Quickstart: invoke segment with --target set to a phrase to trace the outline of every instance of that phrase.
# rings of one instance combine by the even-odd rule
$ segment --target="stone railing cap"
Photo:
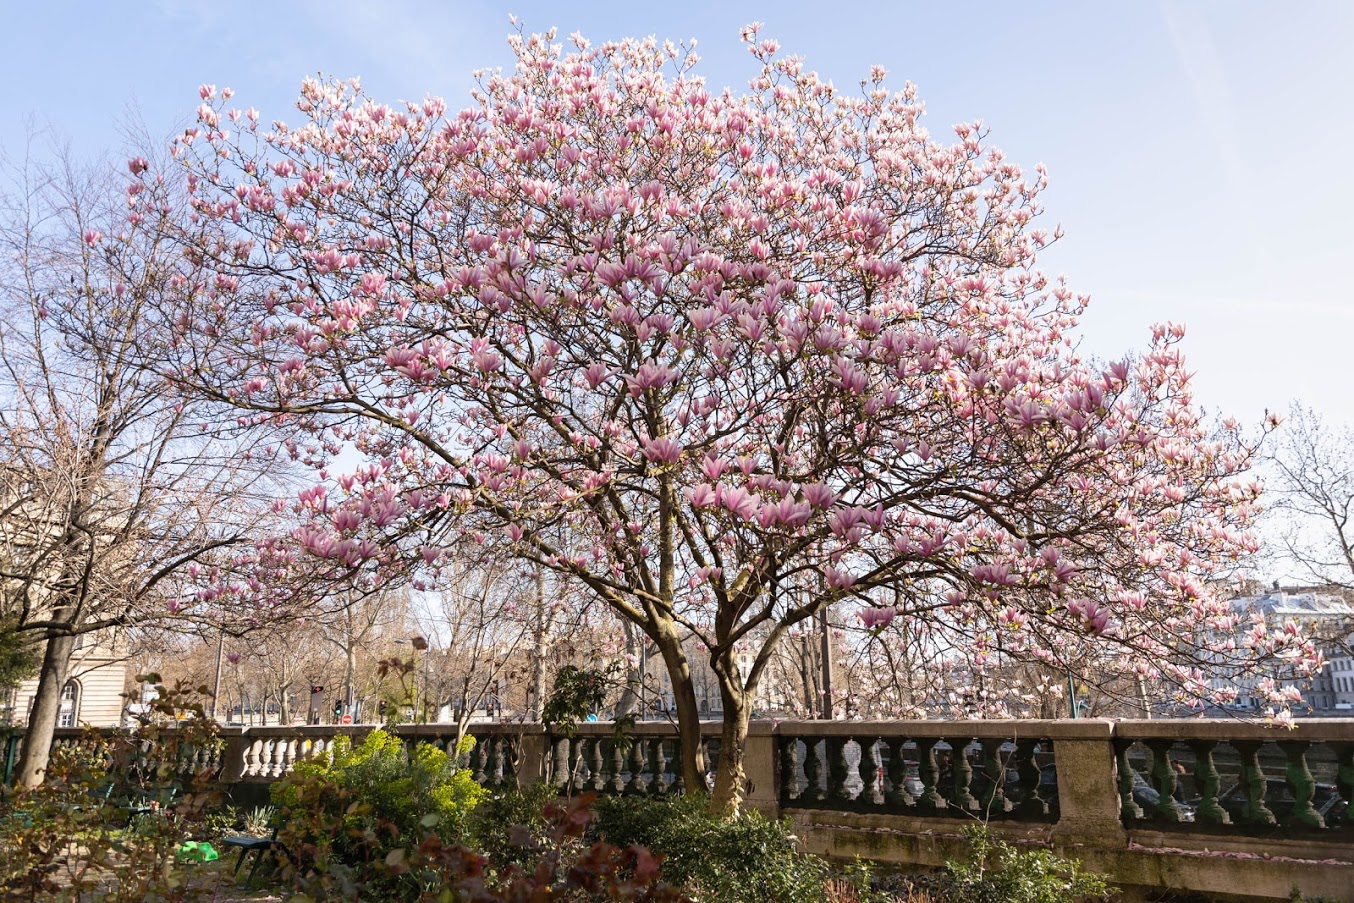
[[[922,738],[971,739],[1001,739],[1008,740],[1025,738],[1078,740],[1109,739],[1113,731],[1113,723],[1105,719],[1047,720],[994,720],[830,721],[788,721],[778,723],[775,732],[780,735],[809,736],[817,737],[841,735]]]
[[[1285,740],[1354,742],[1354,719],[1296,719],[1291,728],[1258,720],[1245,720],[1225,718],[1122,720],[1115,723],[1114,733],[1117,738],[1141,740],[1154,739],[1228,741],[1232,740],[1281,741]]]

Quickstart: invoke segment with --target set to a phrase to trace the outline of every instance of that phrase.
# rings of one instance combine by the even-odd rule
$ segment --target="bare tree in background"
[[[1295,402],[1282,429],[1276,432],[1276,442],[1268,460],[1275,475],[1268,489],[1271,495],[1269,518],[1278,543],[1271,566],[1291,579],[1312,584],[1346,595],[1354,590],[1354,429],[1327,424],[1316,411]],[[1354,624],[1348,618],[1324,620],[1312,634],[1328,650],[1354,651]]]
[[[1326,423],[1316,412],[1295,402],[1282,429],[1277,431],[1270,461],[1276,478],[1269,487],[1272,494],[1271,515],[1281,520],[1281,547],[1285,566],[1295,576],[1319,585],[1354,589],[1354,431]]]
[[[168,195],[129,217],[115,175],[78,167],[63,153],[53,163],[10,166],[0,214],[0,616],[14,632],[44,645],[37,687],[17,779],[28,786],[41,782],[77,635],[181,616],[193,606],[187,597],[204,570],[228,568],[237,548],[247,544],[270,515],[272,464],[259,433],[245,441],[205,409],[178,396],[162,379],[163,325],[156,314],[180,288],[175,249],[166,239],[166,225],[178,212]]]
[[[392,623],[408,616],[409,604],[407,592],[394,590],[364,591],[353,588],[336,596],[337,605],[331,610],[317,617],[314,622],[328,642],[341,653],[343,664],[342,678],[338,690],[339,713],[360,717],[359,700],[365,685],[360,673],[362,652],[369,649],[382,634],[389,633]]]
[[[540,692],[533,677],[543,668],[543,649],[561,611],[546,598],[543,576],[511,560],[496,559],[463,547],[448,578],[431,598],[425,617],[429,634],[435,638],[437,649],[428,651],[435,671],[424,691],[436,709],[445,704],[452,708],[458,743],[467,730],[473,713],[495,703],[501,714],[505,703],[504,682],[526,678],[530,685],[524,701],[533,706],[533,695]]]

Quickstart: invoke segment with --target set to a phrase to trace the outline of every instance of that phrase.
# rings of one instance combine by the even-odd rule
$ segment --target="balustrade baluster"
[[[849,769],[845,754],[845,749],[849,738],[838,736],[827,737],[825,744],[828,781],[826,799],[848,804],[851,799],[846,786],[849,775]]]
[[[880,739],[871,737],[860,742],[861,750],[860,772],[864,785],[860,794],[857,798],[858,803],[868,806],[877,806],[883,804],[883,793],[884,771],[881,753],[879,747],[884,743]]]
[[[1327,743],[1336,756],[1337,769],[1336,774],[1336,785],[1341,797],[1349,807],[1345,820],[1345,824],[1350,827],[1354,827],[1354,743],[1344,742]]]
[[[946,808],[946,801],[939,791],[940,769],[937,759],[936,747],[940,741],[939,738],[918,738],[917,743],[919,758],[919,772],[923,787],[923,793],[920,801],[923,809],[932,812],[937,812]]]
[[[614,794],[619,794],[624,791],[626,782],[624,776],[626,756],[623,741],[615,738],[607,739],[608,765],[610,774],[604,788]]]
[[[1183,819],[1180,809],[1175,800],[1177,778],[1169,753],[1174,740],[1168,739],[1151,739],[1143,743],[1152,753],[1152,763],[1150,771],[1153,787],[1157,791],[1158,801],[1152,810],[1155,817],[1170,824],[1179,824]]]
[[[645,788],[647,795],[658,796],[666,792],[665,782],[666,759],[663,749],[664,740],[660,738],[654,738],[648,742],[647,747],[649,780]]]
[[[907,808],[915,805],[917,800],[907,791],[908,764],[903,754],[906,742],[906,738],[898,738],[889,742],[888,783],[884,793],[884,803],[893,808]]]
[[[670,780],[665,780],[664,787],[666,792],[675,795],[681,794],[684,789],[683,769],[681,765],[682,759],[682,745],[680,739],[676,738],[669,741],[663,741],[667,750],[667,744],[671,743],[672,755],[666,757],[665,773],[671,775]]]
[[[702,738],[702,744],[705,751],[706,772],[703,776],[707,789],[713,785],[713,776],[717,772],[722,751],[722,740],[713,738]]]
[[[605,777],[603,772],[604,756],[603,741],[599,738],[594,738],[591,742],[588,761],[590,784],[591,789],[600,792],[605,788]]]
[[[271,760],[273,745],[273,741],[268,738],[261,738],[259,742],[258,757],[258,775],[262,778],[267,778],[271,777]]]
[[[500,770],[501,766],[501,739],[494,735],[489,735],[484,740],[486,751],[485,786],[497,786],[501,780]]]
[[[798,796],[796,747],[798,742],[796,738],[783,736],[779,738],[780,754],[779,760],[780,764],[779,799],[782,804],[786,804],[792,801]]]
[[[1005,782],[1007,766],[1007,757],[1003,755],[1001,748],[1007,741],[995,738],[988,738],[981,741],[982,771],[986,783],[981,801],[983,813],[987,816],[1004,814],[1010,810],[1011,806],[1005,795]]]
[[[551,780],[557,788],[564,788],[570,785],[570,755],[573,745],[572,741],[568,737],[556,739],[551,748]]]
[[[246,748],[244,755],[245,762],[243,772],[244,776],[253,778],[261,776],[261,764],[262,740],[252,740]]]
[[[475,781],[483,785],[486,779],[487,764],[488,754],[482,738],[478,738],[471,754],[472,774]]]
[[[639,796],[644,794],[643,776],[646,760],[645,751],[642,744],[650,742],[639,738],[632,738],[630,742],[629,757],[629,779],[624,783],[623,796]]]
[[[1207,824],[1220,825],[1230,825],[1231,821],[1228,812],[1220,804],[1218,798],[1220,779],[1213,757],[1218,741],[1212,740],[1193,740],[1187,744],[1195,756],[1194,782],[1200,795],[1200,800],[1196,808],[1196,821]]]
[[[588,769],[588,747],[592,741],[585,737],[576,737],[571,741],[570,776],[570,786],[574,792],[582,792],[585,788],[585,774]]]
[[[1134,742],[1127,740],[1115,740],[1114,744],[1119,792],[1121,800],[1121,817],[1125,822],[1130,823],[1143,818],[1143,812],[1133,798],[1133,792],[1136,774],[1132,767],[1129,757],[1129,751]]]
[[[821,770],[818,752],[819,740],[811,738],[805,738],[805,744],[806,748],[804,766],[806,785],[805,789],[801,796],[801,800],[813,803],[819,802],[825,799],[827,795],[820,786],[820,780]]]
[[[962,812],[978,812],[980,803],[970,792],[972,777],[972,768],[967,755],[967,740],[951,740],[951,767],[952,779],[950,803]]]
[[[1267,788],[1267,780],[1260,765],[1258,757],[1263,741],[1248,741],[1233,741],[1231,745],[1239,752],[1241,760],[1241,769],[1240,782],[1246,794],[1247,801],[1241,816],[1241,823],[1248,825],[1271,826],[1277,823],[1274,815],[1265,804],[1265,796]]]
[[[173,773],[177,776],[184,775],[191,772],[194,749],[192,745],[185,742],[180,744],[175,753],[175,768]]]
[[[1278,740],[1278,745],[1287,758],[1285,773],[1288,786],[1294,800],[1293,810],[1284,821],[1286,825],[1316,829],[1325,828],[1325,821],[1312,805],[1316,787],[1306,759],[1306,753],[1311,744],[1307,741],[1289,740]]]
[[[296,747],[299,742],[298,738],[286,737],[279,740],[279,747],[281,752],[277,775],[280,777],[286,775],[291,769],[296,756]]]
[[[1037,750],[1041,741],[1034,739],[1018,739],[1015,744],[1015,767],[1020,789],[1020,802],[1013,808],[1017,814],[1024,817],[1041,819],[1047,817],[1050,811],[1049,801],[1042,796],[1042,773],[1036,757]]]
[[[265,738],[261,755],[261,775],[266,778],[277,778],[278,770],[282,751],[280,742],[274,737]]]
[[[217,776],[219,770],[218,765],[219,759],[220,741],[214,739],[209,743],[203,746],[201,752],[201,771],[214,778]]]
[[[663,750],[671,749],[673,754],[668,756],[668,772],[672,778],[666,786],[668,792],[678,796],[686,787],[685,779],[682,775],[681,756],[681,738],[675,738],[670,741],[663,741]]]
[[[586,782],[591,773],[589,765],[590,757],[590,747],[593,741],[586,737],[576,737],[571,742],[574,748],[571,771],[571,786],[574,792],[583,792],[586,788]]]

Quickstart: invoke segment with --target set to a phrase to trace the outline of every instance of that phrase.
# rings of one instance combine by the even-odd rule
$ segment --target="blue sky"
[[[1063,223],[1068,235],[1044,260],[1094,297],[1084,330],[1087,348],[1106,357],[1144,346],[1150,323],[1167,319],[1188,323],[1187,352],[1204,405],[1251,420],[1298,397],[1336,420],[1354,423],[1349,361],[1354,315],[1349,269],[1354,259],[1354,170],[1347,158],[1354,141],[1350,94],[1354,83],[1354,2],[1074,2],[710,3],[270,2],[164,0],[134,3],[53,2],[11,6],[0,41],[0,147],[21,154],[29,118],[65,134],[79,154],[119,153],[130,110],[153,135],[168,135],[189,121],[201,82],[234,87],[241,106],[255,105],[267,118],[296,119],[292,102],[302,77],[315,72],[362,77],[371,95],[389,101],[440,93],[455,107],[464,102],[474,68],[508,64],[508,14],[514,12],[529,30],[581,31],[594,40],[640,34],[699,41],[703,73],[712,84],[742,86],[752,71],[737,30],[751,20],[840,86],[855,84],[874,62],[889,68],[891,84],[917,83],[936,134],[961,120],[983,119],[1013,161],[1049,165],[1048,220]]]

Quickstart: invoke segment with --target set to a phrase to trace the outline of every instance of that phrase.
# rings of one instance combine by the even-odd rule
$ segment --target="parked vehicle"
[[[1145,816],[1150,817],[1155,811],[1160,802],[1160,795],[1158,790],[1150,785],[1141,773],[1134,771],[1133,777],[1132,799],[1143,811]],[[1177,799],[1176,806],[1182,822],[1191,823],[1195,821],[1197,809],[1196,803]],[[1054,764],[1050,763],[1041,768],[1041,786],[1056,789],[1056,773]]]
[[[1348,802],[1342,798],[1335,784],[1317,783],[1313,794],[1312,805],[1328,827],[1340,826],[1347,823],[1348,813]],[[1292,815],[1296,800],[1285,778],[1267,778],[1264,802],[1266,807],[1281,824]],[[1229,814],[1233,823],[1243,823],[1245,811],[1248,805],[1248,797],[1244,786],[1238,782],[1219,794],[1219,803]]]

